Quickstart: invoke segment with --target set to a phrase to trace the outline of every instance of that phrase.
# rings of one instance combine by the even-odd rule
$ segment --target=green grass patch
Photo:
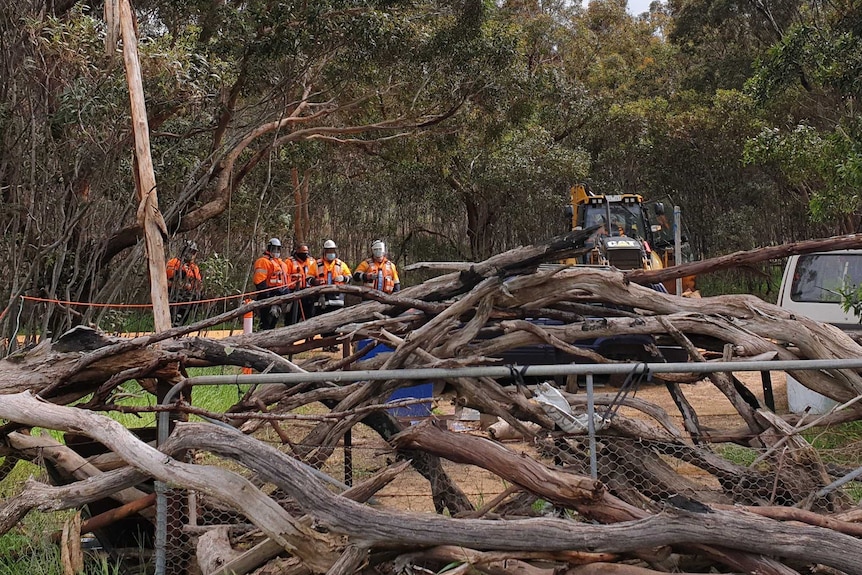
[[[4,541],[11,536],[0,537],[0,575],[63,575],[61,559],[59,546],[43,538],[36,540],[29,539],[21,546],[10,549],[3,549]],[[84,554],[84,575],[119,575],[123,572],[118,564],[104,555]],[[63,528],[61,523],[58,528]]]
[[[802,433],[803,437],[816,449],[823,461],[855,468],[858,464],[862,450],[862,421],[854,421],[825,428],[813,429]]]
[[[802,435],[816,450],[825,450],[845,448],[849,445],[858,444],[862,441],[862,421],[854,421],[825,428],[813,429],[802,433]]]
[[[193,387],[192,394],[192,405],[213,412],[222,413],[241,399],[250,386],[246,385],[221,385],[215,386],[202,385]],[[144,407],[156,405],[156,397],[142,389],[136,382],[125,382],[120,391],[120,396],[116,403],[123,406]],[[156,413],[133,414],[129,413],[109,412],[111,417],[129,428],[156,426]],[[207,368],[189,368],[189,377],[215,375],[235,375],[241,373],[241,368],[230,366],[219,366]],[[192,416],[189,420],[196,421],[202,421],[200,417]]]
[[[19,525],[0,537],[0,575],[28,575],[34,573],[53,575],[62,573],[58,546],[48,539],[49,534],[62,529],[64,523],[73,511],[46,513],[31,511]],[[192,395],[192,405],[217,413],[222,413],[237,402],[248,391],[249,385],[195,386]],[[42,467],[26,461],[19,461],[11,473],[0,482],[0,496],[4,499],[18,494],[30,475],[45,482],[46,474]],[[144,390],[135,382],[125,382],[118,391],[118,404],[133,406],[155,406],[156,398]],[[109,412],[108,415],[128,428],[151,427],[156,425],[156,413],[132,414]],[[121,572],[119,567],[103,556],[90,556],[87,560],[85,573],[95,575],[111,575]],[[220,375],[234,375],[240,373],[242,369],[229,366],[189,369],[189,376]],[[64,437],[61,431],[46,430],[52,437],[62,442]],[[41,429],[33,429],[34,435],[46,431]],[[198,417],[193,416],[189,419],[201,421]]]
[[[42,467],[29,462],[30,461],[19,460],[14,468],[0,483],[0,498],[5,499],[20,492],[25,481],[31,476],[39,480],[46,480],[46,472]]]
[[[733,444],[724,444],[718,447],[717,451],[721,457],[737,465],[748,467],[755,461],[759,454],[757,450]]]
[[[65,521],[72,515],[73,511],[53,512],[47,513],[32,511],[15,527],[0,537],[0,575],[62,574],[59,547],[49,539],[51,533],[61,530]],[[40,467],[24,461],[19,461],[12,473],[0,483],[0,492],[4,499],[20,492],[23,483],[30,475],[44,476],[44,472]],[[88,574],[101,572],[88,570]]]

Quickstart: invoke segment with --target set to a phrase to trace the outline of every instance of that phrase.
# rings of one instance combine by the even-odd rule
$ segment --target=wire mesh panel
[[[329,413],[328,408],[304,406],[298,419],[263,420],[245,430],[289,457],[311,463],[321,483],[336,494],[371,479],[402,460],[411,464],[374,495],[369,505],[409,512],[444,514],[453,517],[515,518],[549,515],[576,521],[583,520],[574,506],[552,490],[560,484],[534,485],[520,481],[529,475],[516,468],[529,463],[531,472],[540,469],[561,482],[588,480],[594,458],[599,489],[639,509],[654,513],[669,508],[697,511],[724,506],[797,507],[827,514],[846,510],[860,499],[854,479],[835,486],[835,480],[859,467],[860,461],[856,448],[826,449],[783,433],[757,434],[745,430],[741,417],[721,402],[727,398],[710,399],[710,409],[693,405],[700,413],[701,434],[686,433],[678,415],[647,407],[656,397],[630,397],[619,403],[614,392],[593,394],[598,412],[611,418],[609,426],[599,425],[592,442],[588,432],[571,433],[534,426],[531,433],[507,441],[494,440],[484,424],[495,419],[482,413],[475,426],[442,414],[399,422],[405,434],[413,425],[430,426],[445,434],[456,456],[449,459],[398,446],[398,442],[365,425],[354,424],[348,442],[334,434],[321,443],[309,442],[314,430]],[[246,547],[260,542],[264,536],[241,511],[209,498],[183,494],[188,507],[169,511],[165,554],[167,573],[185,573],[194,567],[196,543],[201,534],[216,526],[228,526],[233,544],[241,540]],[[223,466],[247,478],[296,518],[307,512],[288,493],[262,481],[236,461],[197,453],[194,462]],[[508,467],[491,465],[477,457],[474,464],[463,463],[482,450],[475,448],[477,440],[509,453]],[[576,413],[584,408],[583,397],[569,397]],[[657,394],[667,391],[656,385],[652,390]],[[726,435],[718,436],[713,430],[723,429]]]
[[[166,491],[165,550],[165,575],[184,575],[189,572],[190,563],[194,554],[190,544],[190,538],[187,528],[190,524],[190,492],[182,489],[170,489]]]

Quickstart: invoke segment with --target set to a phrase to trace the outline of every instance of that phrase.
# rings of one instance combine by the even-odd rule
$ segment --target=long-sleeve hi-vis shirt
[[[349,282],[351,273],[349,266],[341,260],[337,258],[331,262],[321,258],[316,261],[317,275],[318,280],[317,285],[345,284]],[[340,280],[336,279],[339,277],[343,278]]]
[[[332,261],[327,261],[323,258],[316,260],[317,274],[317,285],[343,285],[348,283],[351,279],[351,272],[349,266],[338,258]],[[333,307],[340,307],[344,305],[344,294],[325,294],[324,299],[326,306]]]
[[[252,281],[258,291],[257,299],[264,299],[276,295],[278,291],[288,286],[288,268],[285,261],[274,257],[271,254],[267,253],[255,261]]]
[[[184,262],[179,258],[176,257],[169,260],[166,265],[166,272],[169,290],[173,293],[185,292],[194,293],[200,292],[202,287],[202,276],[199,267],[193,262]]]
[[[396,267],[394,263],[384,257],[381,262],[375,262],[373,258],[366,259],[358,264],[353,275],[356,280],[363,283],[364,287],[370,287],[384,292],[389,294],[400,290],[400,281]]]

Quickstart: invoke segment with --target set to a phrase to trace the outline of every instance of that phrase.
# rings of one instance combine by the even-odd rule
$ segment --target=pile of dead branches
[[[560,432],[526,386],[506,386],[491,378],[456,378],[442,382],[456,391],[459,403],[500,419],[536,447],[536,457],[528,457],[490,439],[451,432],[431,420],[410,427],[390,415],[383,404],[393,391],[413,382],[395,379],[380,382],[275,384],[254,387],[226,413],[205,413],[230,425],[178,423],[169,439],[157,448],[99,412],[128,409],[116,401],[123,383],[134,379],[156,392],[183,380],[186,366],[238,365],[273,374],[498,364],[507,350],[545,344],[593,362],[612,361],[576,344],[590,338],[630,335],[670,338],[694,360],[859,358],[862,348],[840,330],[795,316],[749,295],[690,299],[660,293],[634,282],[656,279],[610,270],[545,265],[580,252],[586,231],[546,243],[515,250],[388,296],[362,288],[322,286],[301,294],[305,297],[336,289],[371,300],[285,328],[220,340],[177,336],[275,302],[254,303],[197,325],[123,342],[83,327],[0,361],[0,417],[6,420],[3,472],[8,473],[19,458],[51,462],[55,486],[32,480],[0,507],[0,533],[10,530],[32,509],[67,509],[110,498],[122,512],[151,518],[149,483],[153,479],[194,491],[233,510],[239,524],[252,524],[254,546],[238,550],[229,525],[217,525],[196,534],[199,567],[206,573],[401,572],[416,567],[506,573],[636,573],[710,570],[780,574],[808,572],[820,565],[845,573],[862,573],[859,513],[841,492],[819,492],[841,472],[823,463],[797,432],[806,421],[772,414],[729,373],[709,376],[741,416],[739,429],[709,429],[701,425],[680,383],[695,379],[689,374],[669,374],[664,380],[685,421],[681,430],[659,407],[628,397],[624,403],[644,417],[615,416],[601,432],[597,455],[608,472],[590,480],[584,437]],[[403,459],[349,490],[333,494],[315,473],[334,452],[347,431],[360,422],[374,429]],[[408,464],[428,479],[437,514],[418,514],[383,508],[366,503]],[[254,438],[263,423],[279,428],[267,415],[289,413],[310,404],[324,405],[335,417],[321,419],[302,440],[280,450]],[[480,510],[447,474],[440,459],[479,466],[513,486]],[[850,370],[792,372],[801,383],[840,402],[850,402],[862,392],[860,373]],[[393,349],[364,361],[362,348],[343,359],[312,353],[296,363],[284,357],[355,339],[374,339]],[[68,447],[25,432],[33,426],[90,436],[108,451],[87,460]],[[710,474],[718,487],[705,496],[689,497],[689,481],[665,464],[671,447],[673,456]],[[720,458],[709,445],[722,440],[760,449],[759,466],[741,466]],[[250,471],[253,480],[227,468],[186,462],[189,451],[214,453]],[[817,421],[818,425],[859,418],[853,405]],[[575,411],[583,411],[584,395],[564,395]],[[175,412],[201,413],[182,399],[170,408]],[[536,501],[548,502],[554,511],[536,516]],[[635,484],[624,471],[638,465],[639,481]],[[615,449],[614,437],[628,440],[626,450]],[[788,445],[794,446],[793,457],[778,457]],[[703,342],[720,353],[707,354]],[[613,401],[599,394],[597,404]],[[829,509],[830,515],[806,510]]]

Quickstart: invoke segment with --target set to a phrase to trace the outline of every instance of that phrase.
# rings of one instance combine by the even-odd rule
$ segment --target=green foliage
[[[227,294],[237,292],[242,292],[242,284],[237,285],[237,279],[235,275],[235,266],[226,256],[217,252],[213,252],[200,262],[199,264],[204,281],[204,288],[206,293],[215,294]]]
[[[862,7],[858,2],[834,7],[822,13],[811,12],[801,21],[787,29],[783,36],[761,58],[756,72],[747,84],[747,89],[764,109],[774,109],[777,103],[784,108],[782,121],[753,139],[746,153],[746,161],[764,163],[776,171],[792,185],[810,191],[809,208],[813,219],[819,222],[840,221],[839,232],[848,233],[856,230],[860,205],[859,189],[862,182],[862,117],[854,103],[861,93],[860,74],[862,70],[862,38],[858,24],[862,15]],[[794,100],[800,103],[788,107]]]
[[[862,324],[862,286],[851,285],[853,286],[840,286],[837,290],[840,296],[842,309],[845,313],[852,311],[854,316],[858,317],[858,322]]]
[[[770,3],[768,10],[762,10],[752,3],[741,0],[672,0],[670,4],[670,11],[673,18],[668,37],[673,44],[679,47],[683,58],[679,72],[683,87],[707,94],[720,89],[741,89],[753,71],[755,60],[781,36],[775,29],[786,27],[798,17],[792,3]]]
[[[846,129],[839,126],[829,133],[806,125],[798,125],[787,133],[777,128],[765,129],[748,143],[745,152],[746,162],[774,165],[792,185],[818,190],[812,193],[809,206],[812,218],[818,221],[829,221],[847,214],[853,214],[858,211],[862,202],[858,191],[862,182],[862,141],[857,125]],[[862,119],[856,119],[853,124],[859,123]]]

